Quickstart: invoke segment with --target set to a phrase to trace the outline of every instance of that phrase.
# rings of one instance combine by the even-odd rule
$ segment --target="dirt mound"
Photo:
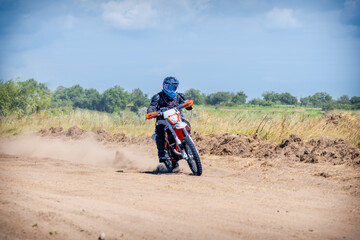
[[[289,139],[285,139],[275,148],[275,152],[280,155],[285,156],[293,160],[298,161],[296,160],[307,162],[305,163],[329,162],[335,165],[347,164],[348,165],[360,165],[360,150],[350,143],[342,139],[333,139],[325,137],[318,139],[313,139],[307,142],[302,141],[302,139],[294,135],[290,135]]]
[[[193,137],[196,144],[198,148],[200,153],[204,154],[223,155],[235,155],[246,158],[253,157],[272,157],[272,152],[276,145],[275,143],[266,142],[261,140],[256,134],[252,136],[244,134],[230,134],[212,135],[204,136],[199,133],[194,132]]]
[[[129,138],[125,136],[125,134],[124,133],[120,133],[112,134],[103,129],[102,129],[95,131],[96,138],[98,141],[107,142],[113,142],[117,143],[124,142],[128,142],[129,140]]]
[[[50,136],[48,135],[57,136],[61,136],[65,134],[63,127],[51,127],[48,129],[41,129],[38,133],[42,136]]]
[[[51,127],[48,129],[42,129],[37,133],[41,136],[45,137],[57,137],[70,138],[75,140],[79,139],[88,138],[93,138],[100,142],[109,143],[127,143],[131,144],[138,143],[149,143],[152,141],[151,138],[137,137],[131,137],[133,138],[128,137],[123,133],[121,132],[113,134],[110,133],[104,129],[100,129],[95,131],[91,131],[82,129],[76,126],[72,126],[66,131],[61,127]]]
[[[328,114],[324,115],[324,117],[327,123],[332,123],[336,125],[342,117],[342,114],[341,114],[331,113],[333,114]]]
[[[72,126],[74,127],[69,128],[66,134],[66,136],[68,136],[74,139],[80,139],[83,135],[87,133],[87,131],[79,128],[76,126]]]
[[[73,126],[66,131],[62,128],[64,127],[51,127],[48,129],[42,129],[37,133],[40,134],[42,136],[61,137],[59,136],[65,137],[63,136],[69,137],[73,139],[79,139],[87,133],[89,132],[87,131],[77,127],[78,126]]]
[[[194,132],[193,136],[200,153],[204,154],[223,155],[234,155],[246,158],[274,158],[287,159],[295,161],[300,161],[308,163],[329,162],[335,165],[345,164],[355,166],[360,166],[360,150],[348,142],[342,139],[332,139],[328,138],[314,139],[306,142],[296,135],[290,135],[289,138],[283,139],[280,144],[263,141],[257,135],[235,134],[231,134],[209,135],[205,136],[200,134],[201,133]]]
[[[225,155],[238,156],[244,158],[274,159],[275,158],[287,160],[298,161],[309,163],[328,162],[335,165],[340,165],[344,164],[352,166],[360,166],[360,150],[350,143],[342,139],[333,139],[325,137],[318,139],[313,139],[306,142],[296,135],[290,135],[289,138],[284,139],[279,143],[269,142],[261,140],[258,135],[236,134],[217,134],[203,135],[197,132],[193,132],[193,138],[200,154]],[[112,134],[103,129],[95,131],[90,131],[78,128],[77,126],[73,126],[66,131],[61,127],[52,127],[48,129],[43,129],[38,132],[41,136],[52,136],[57,137],[61,136],[66,138],[77,139],[92,137],[98,141],[106,143],[127,144],[148,144],[152,143],[151,137],[128,137],[123,133]]]
[[[332,162],[336,165],[346,163],[350,163],[360,165],[360,150],[353,145],[346,141],[342,139],[320,138],[322,139],[313,139],[306,143],[312,147],[312,153],[314,157],[321,161],[328,159],[332,159]]]

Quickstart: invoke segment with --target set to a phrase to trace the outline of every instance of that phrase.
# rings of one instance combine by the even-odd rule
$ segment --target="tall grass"
[[[112,133],[123,132],[129,136],[142,136],[149,135],[154,127],[154,122],[146,121],[143,113],[141,116],[130,111],[125,111],[120,114],[111,114],[102,112],[79,109],[74,110],[65,108],[58,110],[54,109],[41,111],[30,115],[24,116],[20,118],[12,116],[3,117],[0,121],[0,135],[7,135],[17,133],[27,133],[37,131],[41,129],[60,126],[66,129],[75,125],[83,129],[92,130],[104,129]]]
[[[193,118],[194,125],[194,129],[203,133],[225,133],[259,134],[261,139],[278,142],[292,134],[296,134],[306,140],[323,137],[342,138],[356,144],[360,139],[360,114],[357,112],[331,112],[335,114],[341,114],[342,118],[336,123],[332,121],[328,121],[321,112],[291,110],[277,111],[252,111],[230,112],[226,113],[219,111],[216,113],[205,110],[197,110],[190,119]]]
[[[222,108],[196,107],[193,111],[189,112],[185,111],[185,116],[191,123],[194,130],[205,134],[214,133],[219,134],[224,133],[259,134],[261,139],[278,142],[292,134],[296,134],[306,140],[327,136],[333,138],[342,138],[356,144],[360,139],[360,112],[348,111],[350,112],[332,112],[343,116],[337,123],[327,121],[319,109],[272,108],[268,108],[264,107],[248,109]],[[66,129],[72,126],[76,125],[81,128],[91,130],[104,129],[112,133],[123,132],[129,136],[149,136],[153,133],[155,120],[144,120],[145,109],[143,109],[137,114],[129,111],[125,111],[120,114],[110,114],[101,112],[86,110],[81,110],[63,109],[57,110],[53,109],[43,111],[30,115],[19,118],[10,116],[0,118],[0,135],[10,135],[16,133],[24,133],[38,131],[45,128],[61,126]]]

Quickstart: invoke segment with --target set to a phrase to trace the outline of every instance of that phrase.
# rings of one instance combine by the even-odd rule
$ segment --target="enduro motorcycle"
[[[185,108],[191,107],[193,104],[193,100],[189,100],[175,107],[169,107],[163,108],[156,112],[149,113],[145,115],[146,119],[151,119],[158,116],[162,116],[165,120],[166,124],[165,129],[165,150],[167,151],[173,166],[177,166],[177,161],[184,159],[186,160],[191,170],[194,175],[199,176],[202,174],[202,167],[200,159],[199,154],[191,137],[190,131],[190,127],[183,121],[182,121],[180,109]]]

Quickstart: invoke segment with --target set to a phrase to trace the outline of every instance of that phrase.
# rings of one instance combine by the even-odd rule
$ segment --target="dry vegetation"
[[[356,145],[360,139],[360,116],[358,112],[333,112],[325,114],[310,112],[305,110],[279,111],[254,111],[224,112],[214,113],[204,110],[200,110],[193,119],[195,119],[194,124],[196,130],[204,134],[215,133],[232,133],[251,134],[258,133],[261,139],[278,142],[287,137],[291,134],[295,134],[306,140],[323,137],[338,138],[342,138]]]
[[[141,136],[150,135],[152,130],[153,132],[154,122],[149,121],[145,121],[144,114],[136,114],[126,110],[122,115],[81,109],[72,110],[66,109],[61,110],[46,110],[35,113],[31,115],[24,116],[20,118],[11,116],[1,119],[0,134],[7,135],[17,133],[25,133],[37,131],[46,128],[60,126],[67,129],[75,125],[83,129],[92,130],[104,129],[112,133],[123,132],[127,135],[132,136]]]
[[[194,130],[203,134],[220,133],[258,134],[262,140],[278,142],[292,134],[296,134],[305,140],[322,137],[341,138],[358,146],[360,137],[360,116],[359,112],[351,111],[334,112],[323,114],[319,110],[309,109],[281,109],[271,108],[249,109],[239,109],[231,108],[221,109],[201,107],[197,108],[195,107],[194,111],[185,113],[187,118],[192,124]],[[123,132],[128,136],[148,136],[152,134],[154,129],[154,120],[147,121],[144,119],[145,109],[141,109],[138,114],[129,111],[125,111],[121,114],[110,114],[101,112],[86,110],[75,110],[63,109],[61,110],[46,110],[19,118],[10,116],[1,118],[0,135],[10,135],[16,133],[24,133],[38,131],[45,128],[60,126],[66,129],[72,126],[76,125],[81,128],[91,130],[104,129],[111,133]]]

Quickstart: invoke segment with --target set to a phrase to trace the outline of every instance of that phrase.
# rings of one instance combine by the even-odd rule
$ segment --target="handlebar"
[[[159,115],[159,113],[157,112],[153,112],[149,113],[145,115],[146,119],[151,119]]]
[[[175,107],[171,107],[174,108],[180,109],[184,108],[188,108],[192,106],[193,106],[193,100],[187,100],[187,101]],[[163,111],[164,110],[160,110],[158,111],[149,113],[145,115],[146,119],[151,119],[158,116],[158,115],[162,115]],[[166,108],[166,110],[172,109],[170,108]]]

